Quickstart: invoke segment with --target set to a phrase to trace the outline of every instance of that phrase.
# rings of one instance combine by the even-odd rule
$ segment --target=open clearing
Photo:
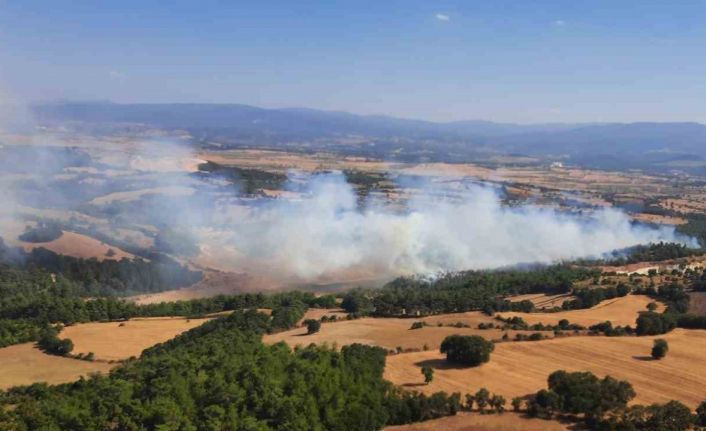
[[[587,327],[599,323],[607,321],[611,321],[615,327],[617,325],[623,326],[627,325],[634,326],[639,312],[647,310],[646,306],[654,300],[644,295],[629,295],[621,298],[604,301],[594,307],[589,309],[573,310],[550,313],[527,313],[513,312],[497,313],[504,318],[509,318],[517,316],[522,318],[529,324],[541,323],[554,325],[563,319],[567,319],[570,323],[579,324]],[[665,306],[658,303],[658,311],[662,312]]]
[[[486,330],[476,329],[478,324],[482,322],[488,323],[497,322],[479,312],[449,314],[416,319],[410,318],[364,318],[327,323],[323,323],[319,332],[308,336],[306,328],[302,327],[274,334],[265,335],[263,342],[270,344],[283,341],[292,346],[324,343],[342,345],[357,343],[379,346],[391,350],[401,347],[405,349],[423,349],[425,345],[430,349],[438,349],[444,338],[451,334],[474,335],[479,335],[489,339],[499,340],[504,332],[498,329]],[[439,321],[445,325],[450,325],[460,322],[472,326],[469,328],[459,328],[447,326],[437,326]],[[418,321],[423,321],[429,325],[420,329],[410,330],[411,325]],[[531,331],[507,331],[512,338],[516,332],[531,333]],[[322,313],[328,315],[334,313]],[[547,331],[546,335],[551,336]]]
[[[76,380],[81,376],[85,376],[92,373],[100,372],[107,373],[114,365],[101,362],[92,362],[55,356],[46,354],[37,349],[33,343],[26,343],[0,348],[0,389],[6,389],[13,386],[24,385],[40,382],[46,382],[50,384],[56,384],[70,382]]]
[[[675,398],[694,409],[706,396],[706,375],[703,371],[703,359],[706,355],[706,331],[678,329],[661,337],[669,342],[669,352],[665,360],[653,361],[649,356],[654,337],[568,337],[535,342],[509,342],[497,344],[490,362],[475,368],[449,367],[443,356],[437,350],[387,356],[385,378],[398,385],[429,393],[440,391],[468,393],[484,387],[509,399],[516,396],[524,396],[546,387],[547,377],[556,370],[579,371],[590,371],[599,376],[609,375],[629,381],[637,392],[636,403],[665,402]],[[422,366],[432,366],[435,370],[434,381],[428,385],[423,385]]]
[[[312,319],[319,320],[325,316],[329,317],[334,316],[338,319],[346,319],[347,313],[342,309],[336,309],[314,308],[309,308],[306,312],[301,320],[302,322],[308,319]]]
[[[164,342],[186,331],[202,324],[210,319],[187,319],[179,317],[166,317],[162,318],[138,318],[123,322],[85,323],[66,327],[60,334],[60,338],[70,338],[74,344],[73,354],[93,352],[97,361],[119,361],[135,356],[139,356],[143,350],[159,343]]]
[[[556,306],[561,307],[564,301],[574,299],[573,295],[567,294],[548,295],[539,293],[541,294],[530,294],[518,295],[507,298],[513,302],[520,302],[526,300],[532,302],[537,309],[548,308],[552,308]]]
[[[442,418],[434,420],[407,425],[385,427],[382,431],[561,431],[568,430],[567,426],[562,424],[557,421],[551,421],[525,418],[515,413],[507,412],[501,415],[489,414],[491,415],[481,415],[477,413],[460,413],[455,416]]]
[[[194,269],[203,270],[203,279],[195,284],[190,286],[161,292],[137,295],[126,299],[141,305],[211,297],[224,294],[229,295],[243,293],[262,292],[275,290],[279,285],[265,277],[239,272],[230,272],[207,269],[195,265]]]
[[[126,258],[133,259],[135,256],[116,247],[111,246],[91,237],[73,232],[68,231],[64,231],[61,237],[51,242],[33,243],[21,242],[23,248],[27,251],[41,247],[52,251],[56,253],[86,259],[95,258],[100,261],[108,259],[119,260]],[[108,256],[109,250],[113,250],[113,256]]]

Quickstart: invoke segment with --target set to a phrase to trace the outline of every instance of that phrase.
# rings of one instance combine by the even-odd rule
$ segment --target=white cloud
[[[448,14],[438,13],[435,16],[437,20],[442,21],[450,21],[451,19],[451,18]]]
[[[555,22],[554,20],[554,25],[560,27],[562,27],[566,25],[566,21],[562,20],[556,20]]]

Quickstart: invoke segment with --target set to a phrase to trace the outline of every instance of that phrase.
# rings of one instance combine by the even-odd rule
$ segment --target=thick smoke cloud
[[[218,247],[222,257],[243,265],[254,262],[267,262],[271,270],[306,279],[357,269],[365,272],[392,275],[501,267],[525,263],[548,263],[578,258],[599,257],[611,251],[639,244],[660,241],[689,241],[674,234],[674,229],[665,227],[657,229],[634,225],[624,213],[611,209],[601,210],[586,217],[566,215],[553,210],[530,206],[509,208],[501,205],[499,197],[493,190],[478,186],[472,187],[464,200],[428,197],[438,193],[421,193],[426,197],[411,200],[406,211],[398,211],[374,202],[360,210],[354,191],[341,174],[313,176],[309,182],[306,197],[298,201],[280,200],[233,219],[226,230],[201,236],[210,242],[217,238],[222,242]]]

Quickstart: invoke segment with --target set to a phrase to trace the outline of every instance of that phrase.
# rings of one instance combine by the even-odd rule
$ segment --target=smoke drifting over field
[[[496,193],[489,188],[476,187],[469,191],[468,198],[460,202],[441,198],[412,200],[406,212],[395,211],[374,203],[363,209],[358,208],[354,191],[341,174],[312,176],[308,186],[308,197],[300,201],[279,201],[263,206],[240,219],[233,219],[228,231],[208,236],[220,238],[223,242],[219,247],[224,257],[243,262],[267,262],[270,270],[309,279],[354,268],[360,268],[390,275],[501,267],[524,263],[548,263],[575,258],[598,257],[613,250],[656,241],[685,241],[674,234],[674,228],[653,229],[632,224],[625,213],[612,209],[598,211],[589,218],[561,214],[555,211],[531,206],[516,208],[502,207]]]
[[[20,146],[6,155],[18,153],[17,159],[0,161],[9,177],[0,182],[0,218],[13,219],[14,226],[24,223],[18,208],[36,207],[84,212],[105,222],[105,226],[90,220],[90,229],[104,228],[101,234],[108,236],[117,229],[134,229],[124,237],[151,235],[153,231],[167,232],[172,246],[165,250],[223,269],[266,274],[293,281],[375,278],[417,273],[431,274],[443,271],[492,268],[528,263],[547,263],[578,258],[597,257],[614,250],[655,241],[691,242],[668,227],[656,229],[633,224],[627,215],[614,209],[601,210],[584,217],[533,206],[505,207],[494,190],[475,185],[461,198],[444,198],[444,191],[414,183],[419,197],[407,201],[405,209],[372,200],[360,206],[355,191],[340,172],[299,177],[290,186],[304,192],[300,199],[239,199],[236,186],[222,178],[194,173],[199,162],[188,143],[175,144],[165,140],[72,149],[36,145]],[[34,178],[18,180],[13,174],[31,172]],[[179,246],[194,239],[198,248]],[[12,235],[0,222],[0,235]],[[69,217],[80,220],[73,212]]]

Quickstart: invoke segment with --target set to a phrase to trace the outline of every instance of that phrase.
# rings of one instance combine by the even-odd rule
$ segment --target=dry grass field
[[[626,325],[634,326],[639,312],[646,311],[647,304],[654,301],[648,297],[643,295],[630,295],[606,301],[605,301],[590,309],[564,311],[553,313],[525,313],[513,312],[497,313],[502,317],[507,318],[518,316],[522,318],[529,324],[541,323],[555,325],[562,319],[566,319],[573,323],[582,325],[587,327],[601,322],[610,321],[615,325],[625,326]],[[662,312],[664,305],[658,304],[658,311]]]
[[[10,346],[0,349],[0,389],[6,389],[13,386],[26,385],[38,382],[46,382],[50,384],[64,383],[76,380],[81,376],[85,376],[89,374],[98,372],[107,373],[114,365],[101,362],[92,362],[48,355],[34,347],[34,342]]]
[[[134,319],[124,322],[108,322],[104,323],[96,322],[80,324],[67,327],[61,332],[60,337],[72,339],[74,346],[73,354],[93,352],[97,361],[118,361],[126,359],[132,356],[139,356],[144,349],[173,338],[181,333],[204,323],[210,319],[186,319],[179,317],[167,318],[142,318]]]
[[[202,280],[192,286],[155,293],[132,296],[127,299],[139,304],[150,304],[211,297],[223,294],[234,294],[250,292],[258,292],[275,290],[281,286],[266,277],[238,272],[229,272],[203,268],[195,265],[196,270],[202,270],[204,275]]]
[[[630,216],[635,220],[647,223],[661,224],[670,225],[681,225],[687,223],[686,219],[681,217],[677,217],[644,213],[634,213]]]
[[[117,202],[128,202],[138,200],[143,197],[149,195],[178,196],[190,196],[195,193],[195,189],[189,187],[175,186],[171,186],[167,187],[163,187],[151,188],[119,192],[115,192],[92,199],[89,203],[96,205],[102,205]]]
[[[550,421],[538,419],[528,419],[514,413],[507,412],[501,415],[481,415],[474,413],[469,414],[465,413],[460,413],[455,416],[442,418],[438,419],[414,424],[397,426],[384,427],[383,431],[564,431],[569,429],[566,425],[562,424],[557,421]]]
[[[532,302],[536,308],[540,309],[545,308],[551,308],[562,305],[564,301],[575,298],[569,294],[547,295],[539,293],[541,294],[531,294],[519,295],[508,298],[511,302],[518,302],[528,300]]]
[[[694,409],[706,396],[706,375],[703,371],[703,359],[706,355],[706,331],[678,329],[661,337],[669,342],[670,349],[666,359],[654,362],[649,356],[654,337],[568,337],[535,342],[509,342],[497,344],[490,362],[476,368],[460,368],[448,366],[443,355],[436,351],[410,353],[388,356],[385,378],[396,384],[429,393],[440,391],[469,393],[485,387],[508,398],[526,395],[546,387],[547,376],[560,368],[569,371],[590,371],[599,376],[611,375],[616,378],[628,380],[637,392],[636,403],[665,402],[672,399],[680,400]],[[434,382],[424,386],[420,368],[427,365],[435,368]]]
[[[100,261],[108,259],[115,260],[120,260],[124,258],[133,258],[135,256],[116,247],[111,246],[91,237],[73,232],[68,231],[64,231],[63,235],[54,241],[41,243],[31,243],[21,242],[23,248],[27,251],[37,248],[42,247],[60,254],[81,258],[95,258]],[[113,250],[114,255],[108,256],[109,250]]]
[[[327,323],[323,323],[319,332],[308,336],[306,328],[302,327],[274,334],[265,335],[263,339],[265,343],[271,344],[283,341],[291,346],[326,343],[331,345],[335,343],[339,346],[357,343],[379,346],[391,350],[401,347],[405,349],[423,349],[425,345],[430,349],[437,350],[444,338],[452,334],[479,335],[492,340],[500,340],[504,332],[498,329],[488,330],[476,330],[478,323],[483,322],[488,323],[496,321],[478,312],[469,313],[448,314],[417,319],[387,318],[365,318]],[[411,325],[417,321],[424,321],[429,325],[420,329],[410,330]],[[460,322],[470,325],[470,328],[459,328],[446,326],[438,327],[438,322],[448,326]],[[531,331],[508,331],[510,336],[514,337],[515,333],[531,333]],[[551,332],[545,334],[551,337]]]
[[[226,165],[233,165],[248,168],[255,168],[277,172],[286,172],[292,169],[304,171],[338,170],[353,169],[374,172],[390,171],[395,165],[385,162],[374,160],[368,160],[357,157],[344,157],[328,153],[305,154],[293,152],[262,150],[225,150],[227,151],[207,152],[201,153],[199,157],[205,160]]]
[[[313,308],[309,308],[302,319],[302,323],[304,320],[311,319],[319,320],[325,316],[335,316],[339,319],[344,319],[347,317],[347,313],[342,309],[329,309]]]

